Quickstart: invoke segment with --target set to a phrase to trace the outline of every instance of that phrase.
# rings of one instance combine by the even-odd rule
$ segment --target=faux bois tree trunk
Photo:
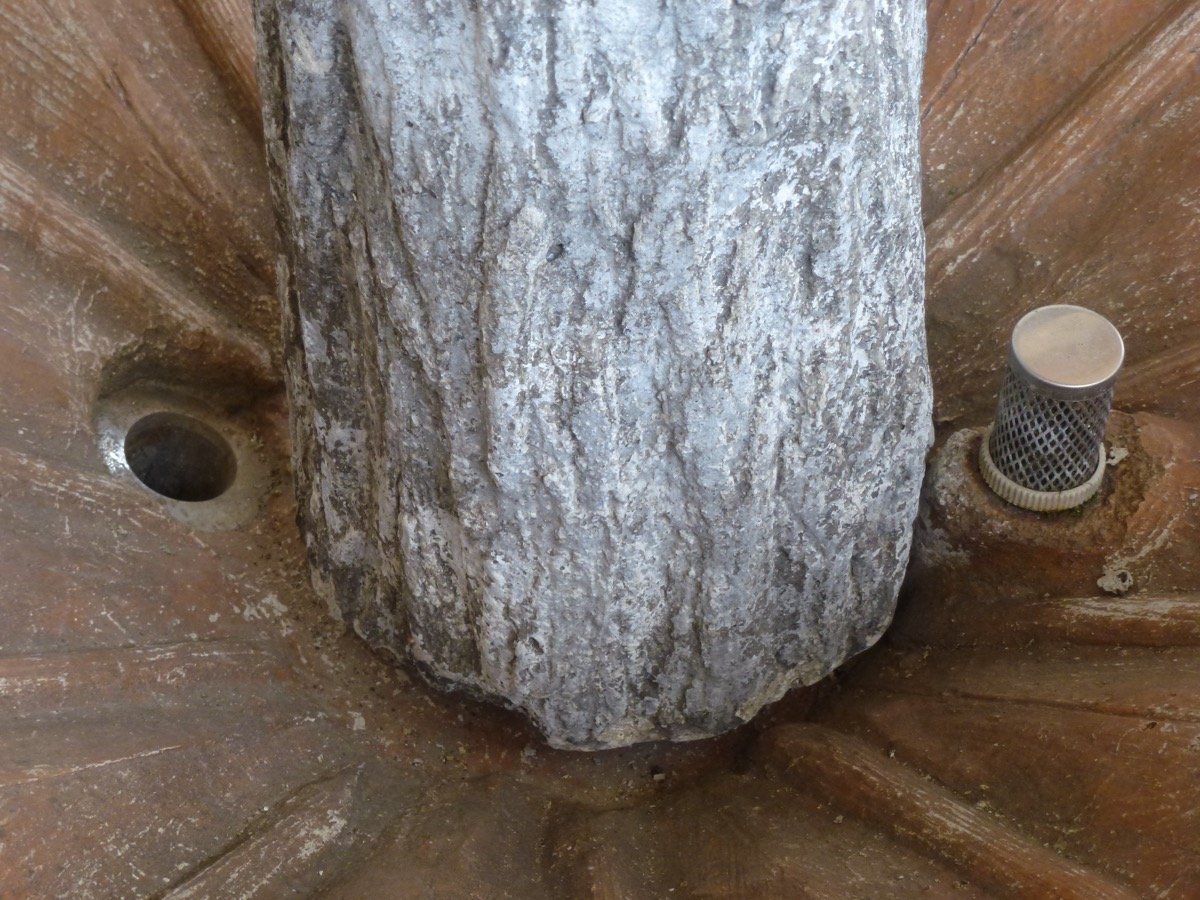
[[[924,39],[922,2],[909,0],[467,2],[463,0],[261,0],[258,11],[268,150],[284,251],[280,266],[298,488],[314,580],[336,614],[372,644],[413,660],[429,675],[524,709],[554,745],[591,748],[712,735],[740,724],[795,685],[811,683],[877,639],[889,621],[905,565],[931,423],[922,309],[923,250],[918,189],[918,94]]]

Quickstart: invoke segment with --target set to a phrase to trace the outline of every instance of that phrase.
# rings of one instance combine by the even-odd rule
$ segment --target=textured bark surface
[[[351,2],[262,2],[258,11],[268,152],[285,253],[281,268],[296,471],[315,581],[337,614],[371,643],[414,658],[427,672],[525,709],[555,745],[594,747],[705,736],[737,725],[794,685],[813,682],[878,637],[889,620],[904,567],[930,428],[930,397],[923,330],[917,127],[924,9],[913,0],[842,3],[831,0],[718,8],[709,3],[568,5]]]

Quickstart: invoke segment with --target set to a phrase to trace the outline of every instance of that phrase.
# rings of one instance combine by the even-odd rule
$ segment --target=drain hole
[[[175,500],[194,502],[210,500],[222,495],[231,485],[236,474],[236,459],[229,445],[216,431],[194,418],[172,412],[159,412],[144,417],[137,421],[126,435],[124,446],[125,458],[130,468],[143,484],[159,494]]]

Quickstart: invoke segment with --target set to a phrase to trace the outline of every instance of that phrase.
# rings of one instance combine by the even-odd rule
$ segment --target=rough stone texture
[[[630,2],[560,5],[263,1],[258,10],[267,146],[285,253],[280,272],[298,487],[315,582],[337,613],[369,642],[415,659],[426,672],[525,709],[554,745],[594,747],[705,736],[737,725],[796,684],[811,683],[878,638],[890,618],[905,561],[930,429],[930,396],[923,329],[917,128],[924,6],[914,0],[736,5]]]

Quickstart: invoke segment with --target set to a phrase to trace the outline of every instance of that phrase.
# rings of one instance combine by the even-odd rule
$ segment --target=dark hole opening
[[[136,422],[126,435],[124,446],[126,460],[133,473],[150,489],[171,499],[192,502],[211,500],[223,494],[231,485],[236,474],[236,459],[229,445],[219,434],[199,420],[178,413],[158,412],[144,417]]]

